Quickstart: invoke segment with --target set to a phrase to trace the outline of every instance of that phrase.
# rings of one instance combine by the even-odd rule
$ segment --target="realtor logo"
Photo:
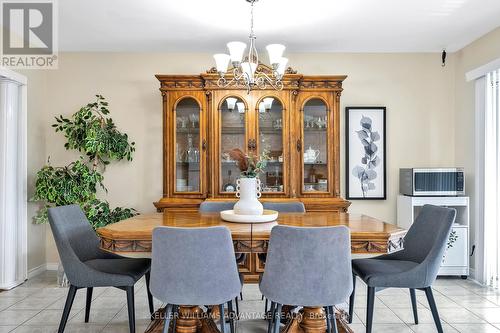
[[[1,15],[3,30],[1,62],[1,66],[27,69],[25,68],[57,68],[56,12],[54,1],[37,1],[1,0]]]

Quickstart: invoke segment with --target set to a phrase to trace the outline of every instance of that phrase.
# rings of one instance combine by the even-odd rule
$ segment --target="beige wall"
[[[30,87],[44,97],[36,99],[45,107],[44,118],[36,118],[36,126],[44,128],[43,136],[31,137],[31,141],[40,148],[41,155],[50,155],[53,165],[65,164],[75,158],[76,154],[64,150],[62,136],[53,132],[50,126],[55,115],[73,113],[82,105],[93,99],[95,93],[103,94],[109,101],[113,117],[120,128],[128,133],[137,144],[134,162],[113,164],[106,169],[104,181],[109,191],[107,198],[112,205],[125,205],[135,207],[143,213],[154,211],[152,203],[161,196],[162,163],[161,158],[161,99],[154,73],[177,74],[199,73],[212,66],[211,54],[134,54],[112,53],[66,53],[60,55],[59,70],[44,71],[45,82],[33,81]],[[342,100],[342,121],[345,106],[387,106],[387,151],[388,199],[384,201],[353,201],[350,211],[365,213],[395,223],[398,188],[398,168],[410,166],[449,166],[455,163],[454,127],[449,125],[454,123],[453,56],[446,68],[440,67],[440,54],[293,54],[288,56],[294,68],[305,74],[347,74],[348,78],[345,82]],[[47,231],[46,262],[57,262],[57,255],[50,231]],[[36,162],[30,162],[30,177],[40,166],[38,155]],[[342,193],[344,193],[344,177],[342,173]],[[341,151],[343,167],[345,151]]]
[[[464,166],[466,170],[466,191],[471,197],[471,245],[474,244],[475,234],[475,224],[474,181],[475,153],[475,113],[474,82],[466,82],[465,75],[468,71],[472,70],[500,57],[500,27],[462,49],[455,54],[455,131],[456,159],[455,164],[458,166]],[[472,258],[472,267],[474,267],[474,258]]]

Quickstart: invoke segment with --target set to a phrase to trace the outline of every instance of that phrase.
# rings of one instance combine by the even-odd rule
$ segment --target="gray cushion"
[[[371,259],[365,258],[367,259],[356,259],[352,261],[353,271],[356,275],[361,276],[366,283],[370,286],[385,286],[398,287],[402,282],[405,287],[408,278],[414,279],[411,275],[411,270],[418,266],[418,263],[401,260],[389,260]]]
[[[117,275],[114,279],[116,285],[117,284],[124,283],[121,285],[132,285],[149,271],[150,263],[150,259],[143,259],[124,258],[120,259],[94,259],[83,262],[90,267],[98,271],[110,274]]]

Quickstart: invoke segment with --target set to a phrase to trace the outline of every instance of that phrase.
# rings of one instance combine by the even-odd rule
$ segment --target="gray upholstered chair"
[[[130,332],[135,332],[134,285],[142,276],[146,275],[146,282],[150,312],[153,313],[153,300],[149,288],[149,280],[150,260],[125,258],[120,256],[105,252],[99,249],[99,239],[91,227],[79,205],[68,205],[48,209],[48,216],[61,261],[70,284],[69,290],[66,301],[58,332],[63,333],[77,289],[87,288],[87,294],[85,316],[85,322],[88,322],[92,297],[93,287],[116,287],[126,291]]]
[[[241,287],[236,263],[234,259],[234,249],[230,232],[227,227],[219,226],[206,228],[188,228],[158,227],[153,230],[153,242],[151,276],[151,291],[154,296],[167,304],[164,331],[166,333],[174,306],[189,305],[219,305],[222,315],[224,312],[224,304],[228,303],[230,314],[231,331],[235,331],[232,312],[232,301],[238,296]],[[224,316],[220,315],[221,332],[224,333],[225,329]]]
[[[326,307],[330,327],[337,333],[336,321],[334,317],[333,306],[345,302],[351,293],[352,289],[352,277],[350,239],[349,229],[345,226],[308,228],[284,226],[278,225],[272,229],[270,239],[266,266],[260,285],[260,289],[263,295],[271,301],[271,310],[273,320],[269,322],[269,331],[274,327],[273,333],[279,333],[279,328],[282,305],[321,307]]]
[[[366,332],[370,333],[372,328],[375,292],[385,288],[409,288],[415,323],[418,324],[418,319],[415,289],[424,290],[438,331],[443,332],[436,305],[433,296],[431,287],[437,276],[443,257],[447,242],[456,213],[454,209],[425,205],[409,230],[404,240],[404,250],[395,253],[364,259],[354,259],[352,263],[354,276],[354,288],[357,275],[366,283],[368,288],[367,301]],[[350,300],[349,309],[350,320],[352,321],[355,291],[353,290]]]
[[[199,211],[200,213],[204,213],[219,212],[226,210],[232,210],[236,202],[234,201],[204,201],[200,204]]]
[[[205,201],[200,204],[199,211],[201,213],[211,213],[220,212],[226,210],[232,210],[236,201]],[[235,255],[236,263],[239,264],[243,263],[247,257],[246,253],[236,253]],[[239,305],[237,297],[235,300],[236,306],[237,315],[239,316]],[[243,288],[244,279],[243,274],[240,274],[241,285]],[[243,301],[243,295],[240,291],[240,297]]]
[[[298,201],[296,202],[263,202],[263,205],[264,209],[273,210],[280,212],[297,213],[302,213],[306,211],[303,203]]]
[[[264,209],[274,210],[279,212],[288,213],[305,213],[306,211],[304,204],[301,202],[297,201],[295,202],[264,202],[263,205]],[[259,253],[258,258],[261,262],[265,264],[267,255],[266,253]],[[268,301],[266,298],[265,303],[265,311],[267,314],[268,308]],[[264,299],[264,295],[262,295],[262,299]]]

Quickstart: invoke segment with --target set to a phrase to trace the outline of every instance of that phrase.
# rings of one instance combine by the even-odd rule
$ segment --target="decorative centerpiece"
[[[259,157],[252,154],[246,154],[239,149],[233,149],[229,154],[232,159],[236,162],[241,172],[240,177],[236,182],[237,186],[236,196],[239,200],[234,207],[234,213],[240,215],[263,215],[263,206],[258,199],[261,197],[261,183],[258,174],[261,173],[266,166],[269,158],[265,150]]]
[[[236,182],[236,197],[240,199],[234,206],[233,210],[230,210],[221,212],[221,216],[224,220],[234,222],[243,222],[248,223],[267,222],[275,220],[279,216],[277,212],[269,210],[264,210],[262,205],[259,200],[261,193],[261,183],[258,176],[265,168],[269,159],[267,150],[258,156],[251,154],[246,154],[239,149],[234,149],[228,153],[231,159],[235,161],[240,171],[240,177]]]

